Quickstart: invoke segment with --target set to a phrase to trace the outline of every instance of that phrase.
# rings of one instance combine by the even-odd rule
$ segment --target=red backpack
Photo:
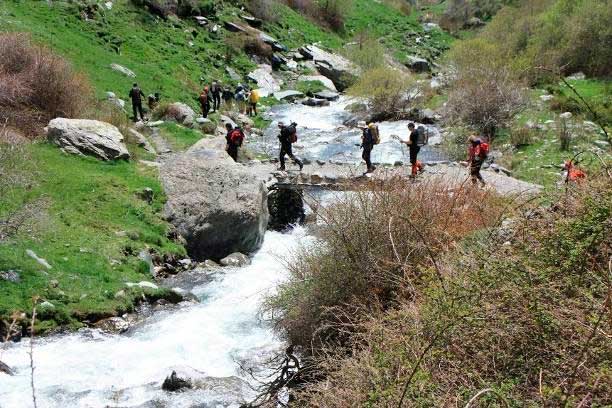
[[[241,129],[237,128],[230,133],[230,140],[234,145],[241,146],[243,142],[245,136]]]
[[[486,159],[488,157],[489,151],[489,144],[484,142],[482,142],[479,144],[478,153],[477,151],[478,156],[482,159]]]

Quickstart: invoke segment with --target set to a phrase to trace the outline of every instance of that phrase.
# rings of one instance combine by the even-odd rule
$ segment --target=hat
[[[407,127],[412,128],[416,127],[415,126],[415,124],[411,122],[407,125]]]
[[[357,127],[363,129],[367,128],[367,125],[365,121],[360,121],[357,123]]]
[[[285,126],[284,122],[280,121],[279,123],[278,121],[278,127],[283,127]]]

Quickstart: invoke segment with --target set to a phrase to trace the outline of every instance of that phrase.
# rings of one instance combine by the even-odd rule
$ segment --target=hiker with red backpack
[[[471,135],[468,139],[469,146],[468,149],[468,163],[470,171],[470,176],[473,184],[480,182],[483,187],[486,184],[480,172],[489,152],[489,145],[475,135]]]
[[[241,147],[245,137],[244,133],[240,127],[233,127],[229,122],[226,125],[227,134],[226,132],[226,150],[229,156],[236,162],[238,161],[238,151],[239,147]]]
[[[289,156],[295,164],[299,166],[300,172],[303,168],[303,164],[301,160],[293,155],[292,148],[292,144],[297,142],[297,124],[294,122],[287,126],[282,122],[279,122],[278,126],[280,130],[278,137],[280,142],[280,154],[279,158],[281,166],[278,170],[285,171],[285,155]]]
[[[200,94],[198,99],[200,103],[202,112],[202,116],[206,119],[210,110],[210,104],[209,89],[207,85]]]

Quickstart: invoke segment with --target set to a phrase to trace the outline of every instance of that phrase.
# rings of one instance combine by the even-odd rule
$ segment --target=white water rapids
[[[261,249],[254,255],[251,265],[243,268],[224,268],[213,282],[197,287],[193,291],[202,301],[198,304],[189,304],[177,310],[160,312],[147,319],[142,325],[124,335],[108,335],[92,330],[35,340],[34,356],[35,370],[35,383],[39,408],[165,407],[212,407],[239,406],[230,395],[216,395],[215,390],[168,393],[161,390],[161,382],[177,366],[188,366],[214,377],[242,376],[235,359],[253,360],[279,348],[282,344],[269,327],[260,321],[258,314],[263,295],[271,292],[286,275],[283,259],[311,239],[301,227],[289,233],[267,232]],[[29,340],[8,346],[2,355],[3,360],[18,373],[12,377],[3,375],[0,381],[0,408],[24,408],[32,406],[30,385]],[[248,387],[242,387],[246,398],[249,391]]]

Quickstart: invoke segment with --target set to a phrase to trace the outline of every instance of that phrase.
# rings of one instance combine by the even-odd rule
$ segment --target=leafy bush
[[[361,97],[367,99],[372,115],[375,120],[381,120],[391,118],[402,118],[406,114],[410,103],[414,97],[416,88],[414,79],[400,71],[392,68],[380,67],[382,68],[375,68],[363,74],[359,79],[356,84],[349,88],[348,93],[353,96]]]
[[[385,47],[381,44],[377,38],[366,31],[357,34],[354,43],[346,47],[346,56],[366,71],[386,65],[385,52]]]
[[[1,33],[0,38],[0,120],[21,129],[30,136],[37,136],[50,119],[60,116],[71,118],[79,116],[88,106],[92,99],[92,91],[86,79],[75,71],[65,60],[42,47],[33,44],[29,36],[21,33]]]
[[[609,406],[612,400],[608,385],[611,379],[609,360],[611,349],[607,331],[611,323],[612,290],[609,265],[612,248],[612,189],[611,180],[607,177],[570,189],[566,195],[556,194],[547,198],[556,205],[546,208],[526,208],[502,228],[489,234],[478,234],[455,246],[456,251],[437,257],[445,280],[430,279],[421,285],[410,283],[409,297],[400,297],[395,308],[385,311],[373,311],[363,318],[338,327],[343,333],[352,332],[347,347],[331,349],[317,361],[319,380],[306,385],[297,395],[297,406],[336,408],[351,406],[380,407],[412,407],[473,406],[477,403],[493,406],[585,406]],[[375,246],[361,257],[379,259],[379,248]],[[358,268],[337,270],[344,276],[359,275]],[[354,242],[350,234],[345,239]]]
[[[277,23],[280,19],[279,13],[278,4],[276,0],[249,0],[247,4],[247,8],[251,14],[257,18],[270,23]]]
[[[510,134],[510,143],[515,147],[520,147],[528,145],[532,143],[534,139],[534,132],[532,129],[525,127],[518,127],[520,128],[511,129]]]

